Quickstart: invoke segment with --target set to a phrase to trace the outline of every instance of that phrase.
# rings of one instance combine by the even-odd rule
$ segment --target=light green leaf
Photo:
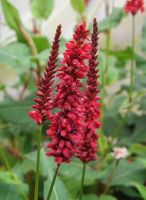
[[[115,52],[115,50],[111,50],[107,53],[110,53],[108,54],[114,56],[121,61],[124,61],[129,60],[133,58],[133,52],[131,48],[129,46],[128,48],[120,50],[116,50]]]
[[[118,25],[119,25],[121,21],[123,18],[124,17],[126,16],[124,11],[123,8],[114,8],[114,9],[111,15],[110,14],[107,18],[103,19],[100,23],[99,21],[99,28],[100,32],[104,32],[110,29],[114,28]]]
[[[20,33],[19,24],[22,24],[21,21],[18,11],[9,1],[5,0],[1,0],[2,8],[5,19],[6,22],[11,29],[15,30],[17,35],[20,40],[23,38],[22,34]]]
[[[71,0],[71,4],[75,11],[76,11],[81,14],[83,14],[84,13],[86,8],[85,3],[85,1],[83,0]]]
[[[48,38],[44,36],[35,36],[34,35],[33,40],[37,48],[38,52],[41,52],[45,50],[50,48],[50,44]]]
[[[32,0],[31,6],[31,10],[34,17],[38,19],[42,19],[40,18],[46,19],[50,16],[53,10],[54,6],[54,0],[43,0],[43,2],[42,4],[42,0]]]
[[[11,66],[15,68],[17,72],[21,74],[22,73],[28,70],[31,66],[31,52],[27,45],[17,42],[13,42],[15,43],[10,43],[10,44],[6,46],[1,48],[0,51],[0,64],[3,64]]]

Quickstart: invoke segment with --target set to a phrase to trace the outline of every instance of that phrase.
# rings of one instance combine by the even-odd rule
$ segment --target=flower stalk
[[[51,184],[48,195],[47,200],[50,200],[53,189],[55,182],[57,176],[59,171],[60,165],[61,164],[57,164],[57,167],[54,174]]]
[[[134,69],[135,65],[134,67],[135,63],[134,57],[135,51],[135,17],[136,16],[132,15],[132,44],[133,56],[131,61],[130,74],[130,83],[129,98],[129,103],[132,103],[133,87],[134,77]]]
[[[82,174],[81,184],[80,191],[79,200],[82,200],[82,196],[84,183],[85,176],[86,168],[86,163],[83,163],[83,167]]]
[[[42,125],[38,126],[38,138],[37,153],[37,157],[36,168],[35,183],[34,199],[34,200],[38,200],[38,193],[39,183],[40,169],[40,156],[41,142],[41,136],[42,126],[40,126]]]
[[[2,158],[6,168],[8,171],[11,171],[11,167],[8,160],[6,155],[1,144],[0,145],[0,152],[1,158]]]

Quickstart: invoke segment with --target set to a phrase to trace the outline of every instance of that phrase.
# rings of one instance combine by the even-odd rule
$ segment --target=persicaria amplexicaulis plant
[[[89,32],[86,22],[76,26],[72,40],[66,43],[66,49],[63,55],[63,59],[58,63],[58,67],[56,71],[57,63],[57,58],[59,50],[59,39],[61,31],[61,26],[58,26],[47,66],[43,77],[40,81],[40,85],[38,87],[37,98],[35,99],[36,105],[33,106],[34,110],[29,113],[30,117],[32,118],[40,125],[47,120],[51,123],[50,124],[47,130],[47,134],[49,141],[47,146],[48,150],[46,154],[48,156],[53,156],[57,164],[57,168],[51,185],[47,200],[50,198],[53,187],[59,167],[62,163],[70,163],[72,158],[79,158],[83,163],[87,163],[96,159],[97,151],[97,142],[98,136],[95,130],[100,127],[100,111],[99,109],[100,105],[99,101],[100,99],[98,95],[99,91],[98,86],[99,86],[98,77],[98,69],[96,68],[98,64],[97,60],[98,40],[98,31],[96,19],[94,19],[92,36]],[[56,87],[56,91],[55,95],[52,95],[52,88],[55,78],[59,79]],[[87,85],[83,85],[83,79],[87,79]],[[55,108],[55,112],[51,111]]]

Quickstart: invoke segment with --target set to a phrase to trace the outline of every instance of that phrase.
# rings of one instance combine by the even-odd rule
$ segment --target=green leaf
[[[115,171],[114,176],[113,174],[112,180],[110,185],[113,186],[119,186],[123,185],[125,186],[129,186],[131,182],[138,182],[143,184],[144,180],[145,182],[145,178],[144,176],[145,172],[144,170],[145,168],[143,164],[141,164],[141,162],[137,160],[138,161],[134,161],[130,163],[128,161],[122,160],[124,161],[121,161],[118,167]],[[109,168],[109,172],[110,174],[110,170]]]
[[[98,146],[99,150],[98,150],[100,155],[104,155],[106,153],[104,152],[108,152],[107,151],[109,147],[109,146],[106,136],[102,134],[101,133],[98,141]]]
[[[72,178],[74,177],[77,181],[79,180],[80,182],[81,178],[81,174],[83,167],[82,163],[79,161],[74,159],[70,164],[71,165],[63,165],[62,168],[61,173],[63,176]],[[105,174],[105,172],[104,171],[99,173],[95,170],[93,170],[88,164],[86,167],[86,176],[84,182],[85,185],[89,185],[95,183],[95,181],[99,178],[103,177]]]
[[[115,65],[116,63],[116,59],[114,57],[110,57],[109,59],[108,68],[107,83],[108,85],[109,83],[109,85],[114,83],[116,80],[117,82],[117,80],[119,76],[119,72]],[[100,52],[99,56],[99,60],[98,58],[100,65],[99,63],[99,67],[98,65],[100,72],[99,70],[100,74],[100,81],[102,81],[104,74],[104,70],[106,63],[105,64],[106,57],[105,53],[101,52]]]
[[[146,186],[144,186],[138,183],[134,182],[130,184],[135,187],[136,187],[136,188],[140,194],[143,199],[144,200],[146,200]]]
[[[71,195],[72,199],[77,199],[77,196],[79,192],[80,185],[81,179],[81,175],[83,167],[82,163],[79,160],[75,159],[68,165],[64,164],[65,165],[62,165],[60,172],[60,176],[68,190],[70,195]],[[94,184],[95,184],[98,179],[104,176],[105,176],[105,171],[99,172],[95,170],[92,169],[90,165],[87,165],[86,168],[86,174],[84,182],[84,185],[87,186]],[[95,167],[95,163],[93,161],[93,167]]]
[[[116,200],[118,199],[110,195],[102,195],[97,199],[100,200]]]
[[[33,40],[37,48],[38,52],[41,52],[45,50],[50,48],[50,44],[48,38],[44,36],[35,36],[34,35]]]
[[[5,100],[0,102],[0,118],[5,121],[11,123],[22,125],[23,124],[32,124],[32,120],[29,118],[28,113],[30,109],[32,104],[33,104],[32,100],[32,96],[31,98],[28,98],[20,102],[14,101],[10,99],[5,99]]]
[[[135,154],[142,157],[145,157],[146,153],[146,146],[138,143],[136,144],[131,145],[130,149],[128,150],[133,154]]]
[[[57,177],[55,183],[54,188],[53,186],[53,191],[51,197],[51,199],[55,200],[66,199],[70,199],[70,196],[65,186],[64,187],[64,183],[59,179],[61,178]],[[53,179],[54,171],[50,169],[48,171],[48,179],[45,181],[44,186],[44,199],[46,200],[47,198],[47,197],[51,183],[52,179]]]
[[[83,200],[90,200],[88,199],[94,200],[98,200],[98,197],[95,195],[91,195],[93,194],[89,195],[91,194],[87,195],[83,195]]]
[[[32,0],[31,6],[31,10],[34,17],[38,19],[42,19],[40,18],[46,19],[50,16],[53,10],[54,6],[54,0],[43,0],[43,2],[42,4],[42,0]]]
[[[146,122],[145,124],[146,115],[141,115],[143,116],[138,116],[136,120],[135,128],[134,133],[131,139],[133,140],[131,141],[136,141],[136,142],[140,141],[139,142],[141,141],[142,142],[146,140]]]
[[[21,41],[23,37],[21,33],[20,34],[19,24],[22,24],[21,21],[18,11],[11,3],[6,0],[1,0],[2,8],[6,23],[7,23],[10,28],[16,31],[17,36]]]
[[[16,200],[28,200],[27,196],[28,192],[28,186],[19,180],[19,179],[16,175],[9,172],[1,172],[0,175],[0,199],[14,200],[18,199]]]
[[[130,60],[133,58],[133,53],[132,48],[128,47],[125,49],[119,50],[113,51],[115,50],[111,50],[107,53],[110,53],[108,54],[114,56],[121,61],[122,60],[123,61],[127,60],[125,61]]]
[[[50,186],[54,173],[55,167],[56,169],[56,164],[55,164],[53,159],[47,157],[45,152],[44,149],[41,149],[41,153],[40,158],[41,158],[40,163],[40,174],[45,178],[44,185],[44,189],[43,193],[44,195],[44,199],[46,200]],[[25,155],[24,161],[16,166],[15,166],[14,170],[19,176],[24,175],[30,171],[32,171],[31,170],[35,172],[36,168],[36,152],[35,152]],[[55,182],[54,189],[53,187],[52,197],[51,199],[55,200],[66,199],[70,199],[70,198],[69,194],[64,184],[58,176]]]
[[[146,20],[145,22],[146,18],[145,16],[145,19],[142,21],[144,22],[142,30],[142,40],[141,45],[143,53],[144,52],[146,52]]]
[[[111,15],[108,16],[108,17],[104,19],[100,22],[99,23],[99,28],[100,32],[104,32],[110,29],[114,28],[120,24],[121,20],[125,17],[125,13],[123,9],[124,8],[114,8],[114,9]]]
[[[26,72],[31,66],[31,52],[27,45],[26,45],[22,43],[16,42],[12,42],[14,43],[11,43],[6,46],[1,48],[0,51],[0,64],[8,65],[15,68],[16,71],[20,74]]]
[[[80,14],[83,14],[84,13],[86,8],[85,3],[85,1],[83,0],[71,0],[71,4],[75,11],[76,11]]]

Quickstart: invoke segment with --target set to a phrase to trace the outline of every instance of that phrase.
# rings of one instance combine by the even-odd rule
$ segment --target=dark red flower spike
[[[56,32],[53,43],[51,52],[50,53],[49,60],[45,71],[44,76],[39,82],[38,87],[37,85],[38,90],[36,94],[37,96],[38,97],[33,100],[37,103],[32,107],[36,110],[33,110],[29,112],[29,116],[38,124],[40,125],[41,124],[46,120],[48,115],[49,115],[49,111],[50,111],[53,105],[52,96],[52,86],[54,82],[54,80],[53,79],[56,72],[57,63],[58,59],[59,50],[59,46],[61,31],[61,25],[59,25],[56,30]]]

